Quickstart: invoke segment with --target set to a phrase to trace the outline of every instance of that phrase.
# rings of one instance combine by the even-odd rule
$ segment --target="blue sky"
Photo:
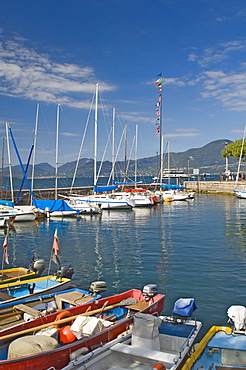
[[[33,140],[37,103],[40,103],[36,155],[36,163],[44,162],[55,163],[56,112],[58,103],[61,107],[59,125],[59,165],[77,159],[96,83],[99,83],[100,101],[98,124],[98,160],[106,150],[106,158],[111,159],[111,148],[105,149],[112,120],[112,109],[116,108],[115,146],[119,153],[118,159],[123,159],[123,149],[120,145],[124,124],[128,127],[127,142],[128,156],[134,156],[134,134],[138,124],[138,147],[137,154],[139,158],[154,156],[159,150],[159,137],[156,133],[155,114],[155,105],[158,95],[154,82],[161,71],[163,75],[163,132],[165,140],[170,140],[171,151],[180,152],[205,145],[213,140],[222,139],[236,140],[241,138],[246,121],[246,3],[242,0],[141,0],[42,0],[38,1],[22,0],[1,0],[0,27],[0,134],[5,137],[5,120],[10,123],[22,160],[26,162]],[[88,126],[81,157],[93,157],[93,118]],[[16,156],[12,153],[12,162],[17,163]]]

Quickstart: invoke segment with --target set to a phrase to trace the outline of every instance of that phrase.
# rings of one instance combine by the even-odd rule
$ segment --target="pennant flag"
[[[53,244],[52,248],[53,248],[55,256],[57,256],[60,252],[59,244],[58,242],[57,229],[55,229]]]
[[[158,91],[158,92],[162,92],[162,88],[161,87]]]
[[[157,77],[161,77],[162,75],[162,71],[161,73],[157,75]]]
[[[9,264],[8,255],[8,235],[6,235],[2,246],[4,251],[4,260],[6,264]]]

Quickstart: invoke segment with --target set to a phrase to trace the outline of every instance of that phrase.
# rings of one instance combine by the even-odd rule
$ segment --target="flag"
[[[6,264],[9,264],[8,255],[8,235],[6,235],[2,246],[4,251],[4,260]]]
[[[157,75],[157,77],[161,77],[162,75],[162,71],[161,73]]]
[[[57,256],[60,252],[60,250],[58,242],[57,229],[55,229],[53,244],[53,248],[55,256]]]
[[[158,91],[158,92],[162,92],[162,88],[161,87]]]
[[[156,80],[155,85],[157,85],[162,82],[162,78],[160,78]]]

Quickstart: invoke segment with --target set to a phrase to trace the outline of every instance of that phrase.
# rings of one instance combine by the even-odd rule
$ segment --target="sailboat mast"
[[[1,176],[1,199],[3,199],[3,191],[4,175],[4,138],[3,136],[2,145],[2,161]]]
[[[56,161],[55,170],[55,200],[57,200],[57,196],[58,180],[58,156],[59,134],[59,120],[60,104],[58,104],[57,109],[56,127],[56,156],[55,163]]]
[[[34,188],[34,180],[35,162],[36,152],[37,134],[38,126],[39,108],[39,103],[37,104],[36,115],[35,127],[34,134],[34,145],[33,152],[32,169],[31,186],[32,191]]]
[[[126,182],[126,178],[127,174],[126,176],[127,168],[127,130],[128,126],[127,123],[124,127],[124,182]]]
[[[112,180],[115,180],[115,172],[114,174],[115,168],[115,124],[116,110],[117,109],[113,108],[112,119]]]
[[[96,86],[95,95],[95,113],[94,130],[94,186],[96,186],[97,180],[97,132],[98,126],[97,128],[98,122],[98,91],[99,85],[97,82]]]
[[[12,175],[12,171],[11,158],[10,153],[9,136],[9,124],[6,120],[5,124],[6,126],[6,132],[7,148],[8,158],[9,172],[10,182],[11,198],[12,202],[14,202],[13,184]]]
[[[135,186],[136,188],[137,180],[137,164],[138,148],[138,125],[136,125],[135,132]]]
[[[168,184],[170,184],[170,140],[168,140]]]

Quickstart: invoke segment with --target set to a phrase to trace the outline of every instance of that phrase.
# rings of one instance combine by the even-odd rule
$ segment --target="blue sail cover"
[[[172,312],[177,315],[180,316],[186,317],[190,317],[192,314],[197,308],[195,302],[196,301],[192,298],[180,298],[175,302],[174,307]]]
[[[159,186],[162,188],[172,189],[175,190],[182,189],[186,189],[186,187],[182,187],[178,185],[163,184]]]
[[[36,207],[42,210],[44,210],[48,208],[50,212],[57,211],[75,211],[75,210],[68,206],[68,204],[63,200],[36,200]]]
[[[0,200],[0,205],[4,205],[10,207],[14,207],[14,203],[11,201],[4,200]]]
[[[115,190],[119,187],[117,185],[107,186],[103,186],[97,187],[95,184],[94,187],[94,192],[105,192]]]

